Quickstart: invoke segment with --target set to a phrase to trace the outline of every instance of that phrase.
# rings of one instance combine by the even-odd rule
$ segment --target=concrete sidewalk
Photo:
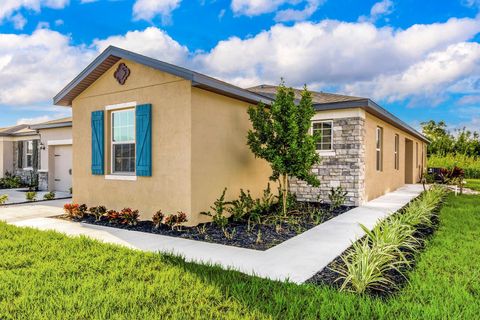
[[[183,256],[188,261],[200,263],[218,264],[224,268],[234,269],[244,273],[274,280],[289,280],[296,283],[302,283],[324,268],[334,259],[350,246],[352,242],[365,234],[359,226],[359,222],[371,228],[380,220],[385,218],[405,205],[423,191],[422,185],[407,185],[395,191],[373,200],[362,206],[349,211],[276,246],[265,251],[259,251],[172,237],[73,222],[56,219],[47,218],[61,213],[61,202],[55,204],[56,206],[37,205],[13,206],[0,208],[0,219],[15,225],[32,227],[44,230],[55,230],[70,235],[85,235],[105,242],[117,244],[140,250],[156,252],[168,252]]]

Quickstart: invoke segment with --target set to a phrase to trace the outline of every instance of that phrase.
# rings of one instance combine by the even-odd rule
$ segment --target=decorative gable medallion
[[[117,80],[120,85],[124,85],[126,81],[130,74],[130,70],[124,63],[120,63],[118,66],[118,67],[114,74],[115,79]]]

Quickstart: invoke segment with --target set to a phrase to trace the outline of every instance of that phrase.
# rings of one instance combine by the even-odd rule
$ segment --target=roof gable
[[[104,51],[88,66],[64,88],[53,98],[54,105],[71,106],[72,102],[75,98],[104,74],[109,69],[122,59],[129,60],[191,81],[193,86],[249,102],[256,103],[261,102],[268,103],[272,100],[263,96],[193,71],[125,50],[111,46]]]

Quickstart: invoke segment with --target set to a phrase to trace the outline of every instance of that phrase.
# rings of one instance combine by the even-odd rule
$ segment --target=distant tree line
[[[453,133],[449,131],[445,122],[441,121],[437,122],[430,120],[430,121],[421,123],[423,134],[430,140],[430,144],[428,146],[428,152],[429,156],[434,155],[444,157],[448,155],[456,155],[475,158],[480,157],[480,134],[476,131],[467,130],[465,127],[461,129],[456,129]]]

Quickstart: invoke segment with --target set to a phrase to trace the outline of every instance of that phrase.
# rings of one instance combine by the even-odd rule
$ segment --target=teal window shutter
[[[151,108],[151,104],[145,104],[143,105],[138,105],[136,108],[136,176],[152,176],[152,129]]]
[[[93,175],[104,175],[104,111],[94,111],[91,115],[92,142],[92,158],[91,169]]]

